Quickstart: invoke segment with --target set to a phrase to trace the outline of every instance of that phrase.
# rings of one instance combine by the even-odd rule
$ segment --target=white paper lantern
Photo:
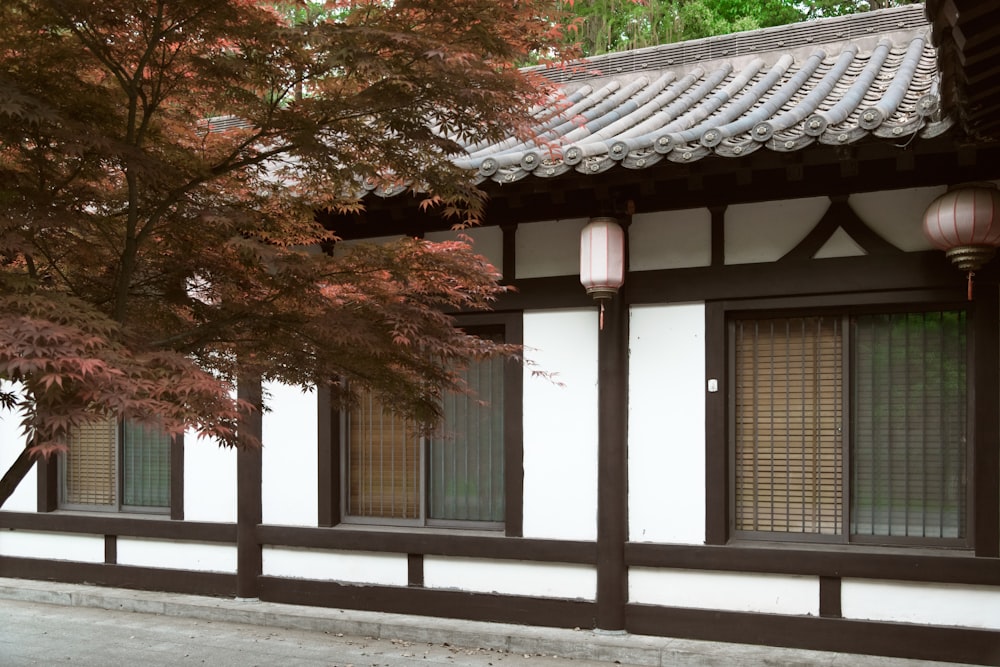
[[[588,294],[599,301],[612,298],[624,282],[624,231],[614,218],[608,217],[591,218],[591,222],[581,232],[581,248],[580,279]]]
[[[924,233],[935,246],[944,251],[953,264],[968,275],[969,298],[972,299],[972,278],[975,272],[993,258],[1000,243],[1000,192],[994,184],[986,183],[956,186],[933,201],[925,213],[923,223]]]

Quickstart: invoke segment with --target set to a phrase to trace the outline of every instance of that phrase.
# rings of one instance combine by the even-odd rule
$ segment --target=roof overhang
[[[995,0],[926,0],[926,14],[933,26],[933,40],[938,49],[939,68],[942,76],[942,95],[945,110],[957,118],[966,132],[974,139],[1000,141],[1000,3]]]

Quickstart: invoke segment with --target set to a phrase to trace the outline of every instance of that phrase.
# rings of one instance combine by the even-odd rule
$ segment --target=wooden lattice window
[[[736,317],[731,323],[733,374],[732,436],[733,446],[733,499],[732,526],[736,535],[839,541],[961,541],[967,538],[967,314],[957,310],[882,314],[867,313],[745,319]]]
[[[76,427],[70,434],[68,450],[61,458],[60,506],[70,508],[162,511],[170,507],[170,461],[171,437],[156,428],[109,418]]]
[[[364,394],[346,415],[344,432],[347,438],[345,469],[346,485],[346,517],[411,523],[438,522],[474,522],[499,526],[504,521],[504,363],[500,358],[472,363],[463,373],[472,394],[446,394],[443,405],[444,422],[433,436],[426,437],[416,428],[370,395]]]

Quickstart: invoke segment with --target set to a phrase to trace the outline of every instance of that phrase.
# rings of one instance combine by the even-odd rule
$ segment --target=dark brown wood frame
[[[170,498],[169,519],[176,521],[184,520],[184,435],[173,437],[171,442],[170,455]],[[37,512],[42,513],[52,512],[58,509],[58,487],[59,483],[58,463],[55,458],[45,459],[41,458],[37,460]],[[125,517],[130,513],[124,512]]]
[[[729,516],[731,501],[730,447],[727,427],[727,399],[724,380],[728,377],[726,326],[729,313],[869,305],[899,306],[905,304],[964,304],[965,294],[953,289],[921,289],[897,292],[870,292],[863,295],[848,294],[714,302],[706,307],[707,377],[723,380],[723,391],[708,395],[706,406],[706,538],[707,544],[727,544],[732,538]],[[1000,404],[1000,386],[996,373],[975,371],[998,367],[998,291],[994,284],[980,284],[973,304],[972,335],[970,339],[970,371],[974,387],[970,393],[973,481],[970,527],[976,556],[996,558],[1000,539],[1000,497],[995,474],[989,477],[980,472],[982,466],[995,471],[998,462],[997,425],[998,421],[996,405]]]

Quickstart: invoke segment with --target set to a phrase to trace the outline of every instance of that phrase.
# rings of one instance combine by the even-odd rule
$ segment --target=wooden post
[[[259,578],[262,572],[262,550],[255,531],[262,520],[262,450],[258,448],[244,448],[237,451],[237,574],[236,597],[250,599],[259,597]],[[239,382],[238,393],[240,398],[259,407],[261,403],[261,386],[259,378]],[[262,440],[262,417],[259,409],[246,418],[241,426],[258,439]]]

